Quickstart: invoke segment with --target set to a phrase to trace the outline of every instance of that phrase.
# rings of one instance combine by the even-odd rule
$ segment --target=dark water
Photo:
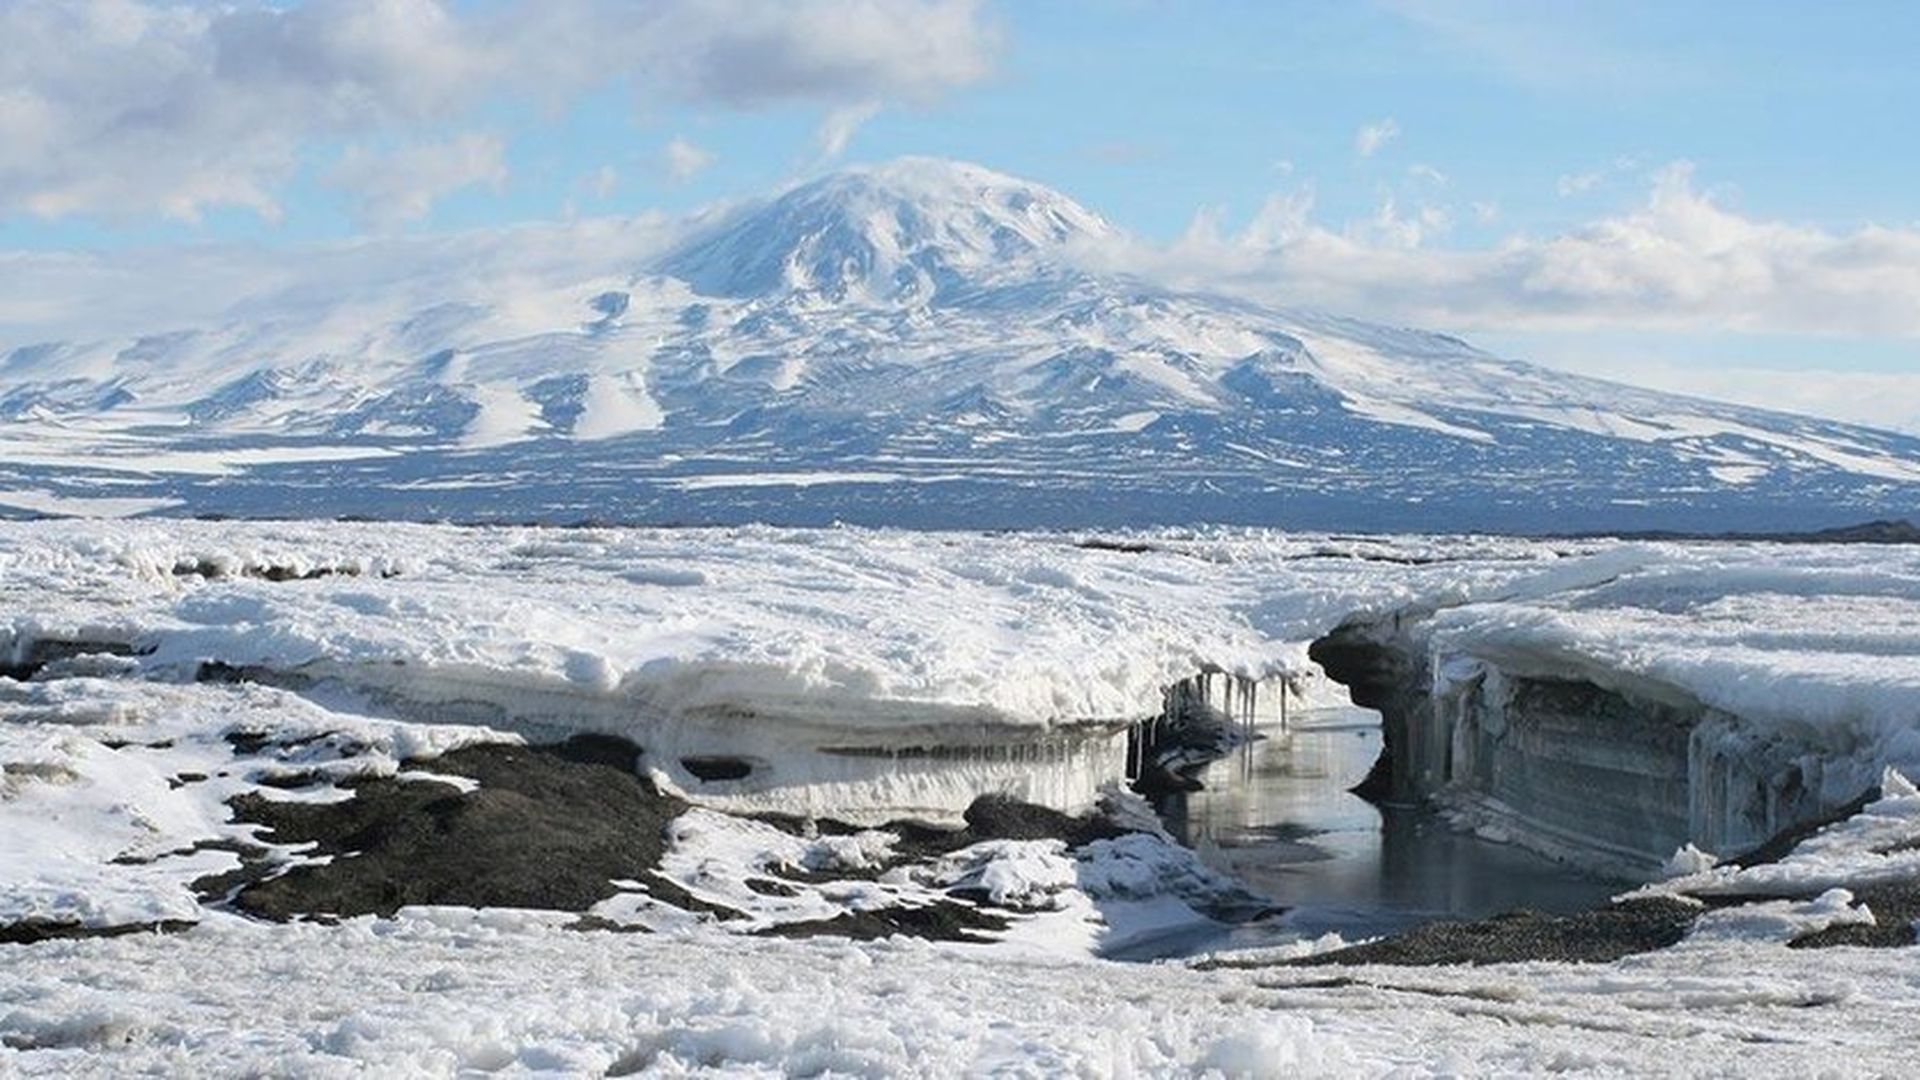
[[[1248,927],[1185,931],[1154,944],[1159,955],[1275,944],[1336,931],[1349,940],[1392,933],[1438,918],[1475,918],[1523,907],[1552,912],[1585,910],[1624,890],[1630,883],[1594,877],[1519,848],[1455,830],[1428,811],[1379,809],[1346,791],[1366,774],[1382,746],[1378,713],[1353,708],[1297,713],[1292,733],[1272,733],[1200,774],[1206,790],[1167,797],[1159,808],[1168,828],[1216,868],[1231,873],[1291,911],[1283,918]]]

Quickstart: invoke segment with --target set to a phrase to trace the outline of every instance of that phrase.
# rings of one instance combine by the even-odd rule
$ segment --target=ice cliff
[[[1380,798],[1440,800],[1465,822],[1517,836],[1538,847],[1646,871],[1687,843],[1727,856],[1757,846],[1789,828],[1826,817],[1875,788],[1887,766],[1920,768],[1920,561],[1906,549],[1784,548],[1764,545],[1628,546],[1559,567],[1482,601],[1352,620],[1315,645],[1312,653],[1363,702],[1383,710],[1390,749],[1369,787]]]

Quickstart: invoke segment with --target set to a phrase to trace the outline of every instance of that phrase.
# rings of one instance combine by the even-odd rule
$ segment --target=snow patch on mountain
[[[822,302],[911,305],[932,302],[940,292],[1018,273],[1034,260],[1059,255],[1068,245],[1108,239],[1116,234],[1106,222],[1059,193],[976,166],[925,158],[905,158],[883,165],[849,170],[803,186],[731,217],[669,256],[659,268],[706,295],[745,298],[800,294]]]

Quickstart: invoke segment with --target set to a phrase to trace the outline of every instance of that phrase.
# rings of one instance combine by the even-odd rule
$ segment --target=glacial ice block
[[[1756,846],[1789,828],[1830,815],[1872,788],[1888,765],[1910,770],[1920,762],[1920,560],[1904,549],[1725,544],[1624,547],[1517,581],[1500,597],[1352,621],[1314,647],[1356,694],[1386,711],[1389,758],[1385,788],[1393,797],[1437,799],[1470,823],[1492,825],[1545,850],[1642,869],[1657,867],[1685,843],[1725,856]]]

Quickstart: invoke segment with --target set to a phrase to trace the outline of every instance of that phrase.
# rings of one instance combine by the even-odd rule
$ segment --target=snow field
[[[1071,538],[830,530],[532,530],[326,524],[98,522],[0,526],[0,659],[31,679],[0,678],[0,925],[39,917],[97,927],[198,920],[182,933],[0,946],[0,1073],[459,1074],[464,1072],[779,1075],[1442,1075],[1572,1073],[1887,1075],[1907,1071],[1919,989],[1909,949],[1787,950],[1790,937],[1867,919],[1857,890],[1919,876],[1920,800],[1907,782],[1920,713],[1920,554],[1898,549],[1296,537],[1230,530],[1137,534],[1144,552],[1079,548]],[[1206,669],[1314,683],[1304,646],[1350,613],[1380,614],[1436,606],[1436,655],[1577,676],[1706,706],[1756,740],[1802,739],[1832,787],[1878,782],[1883,796],[1770,865],[1738,870],[1686,851],[1661,892],[1741,900],[1705,916],[1681,946],[1598,966],[1210,970],[1090,961],[1087,954],[1233,901],[1233,886],[1149,832],[1067,849],[1056,841],[994,841],[868,875],[897,843],[882,830],[804,837],[700,807],[675,820],[663,873],[691,893],[745,912],[741,926],[707,924],[627,888],[595,913],[653,933],[576,932],[572,914],[421,909],[333,926],[255,924],[201,905],[187,885],[238,860],[205,842],[249,839],[223,805],[236,794],[340,799],[347,776],[401,774],[403,761],[482,741],[592,730],[675,738],[673,752],[769,752],[768,771],[822,746],[990,748],[1098,732],[1157,711],[1163,687]],[[918,904],[959,885],[1025,913],[989,946],[767,940],[753,930],[885,904]],[[192,682],[205,661],[315,680]],[[745,881],[784,866],[815,872],[788,896],[754,891]],[[49,658],[47,642],[116,643],[130,654]],[[301,775],[322,782],[287,792],[270,783]],[[818,773],[790,774],[802,794]]]
[[[1700,942],[1606,966],[1516,965],[1476,968],[1226,971],[1010,957],[904,940],[861,944],[567,932],[538,915],[411,909],[394,920],[264,927],[221,918],[186,933],[6,948],[0,993],[0,1066],[25,1074],[102,1075],[147,1070],[216,1074],[455,1076],[462,1073],[783,1076],[1450,1076],[1542,1074],[1779,1075],[1873,1076],[1904,1073],[1919,990],[1907,951],[1798,952],[1746,942]]]

